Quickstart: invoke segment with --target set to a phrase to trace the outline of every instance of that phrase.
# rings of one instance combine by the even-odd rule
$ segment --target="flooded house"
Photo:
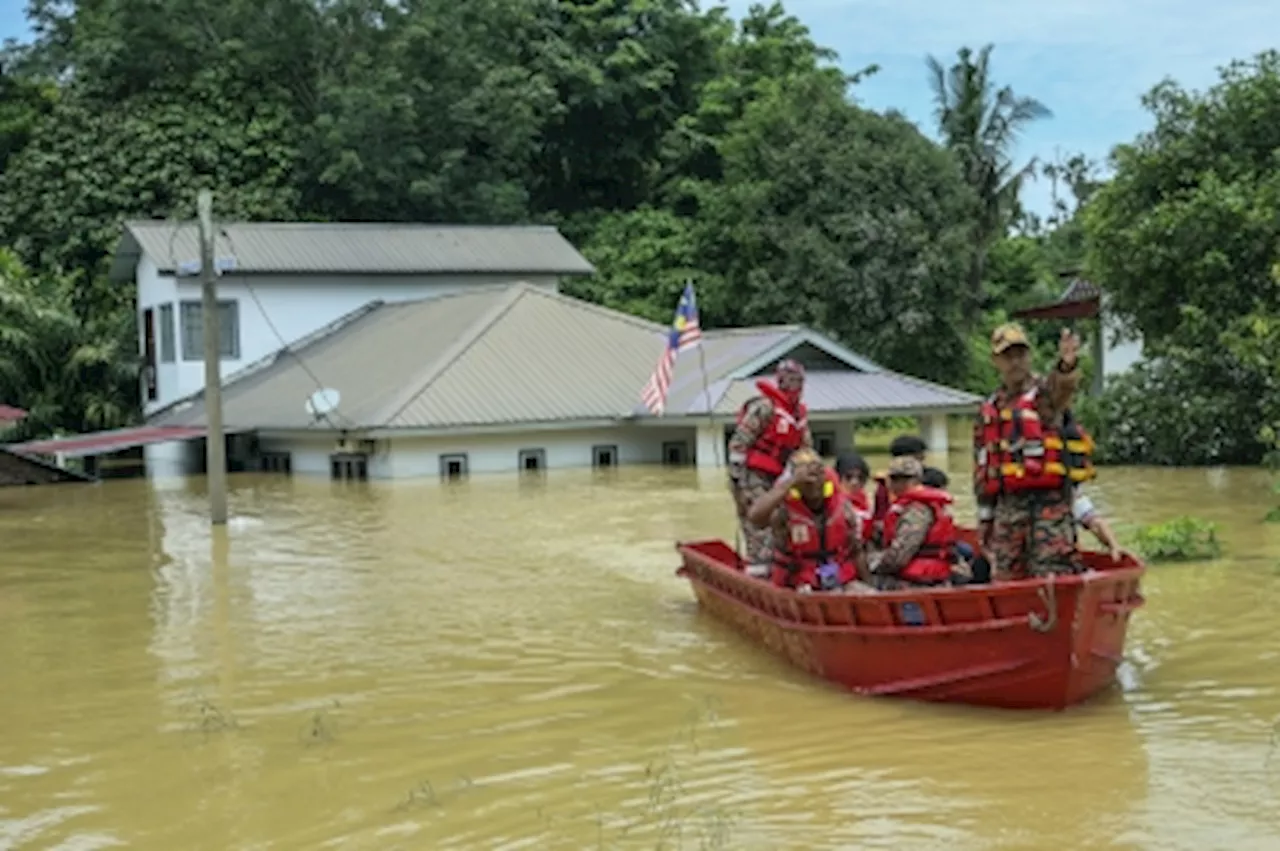
[[[724,446],[740,405],[756,393],[754,383],[784,357],[799,359],[809,370],[806,393],[815,441],[826,455],[852,445],[857,420],[891,415],[918,417],[933,452],[946,452],[948,415],[973,412],[979,400],[970,394],[886,370],[819,333],[794,325],[705,331],[702,350],[678,360],[663,417],[649,415],[639,397],[664,346],[667,327],[564,295],[558,286],[566,277],[593,273],[591,265],[554,228],[263,223],[221,225],[216,252],[225,271],[219,278],[224,419],[230,468],[361,479],[460,478],[470,474],[647,464],[692,465],[711,471],[723,466]],[[137,287],[145,377],[146,430],[138,429],[152,473],[199,472],[204,462],[203,349],[198,280],[181,274],[198,249],[194,226],[137,221],[126,225],[112,275]]]

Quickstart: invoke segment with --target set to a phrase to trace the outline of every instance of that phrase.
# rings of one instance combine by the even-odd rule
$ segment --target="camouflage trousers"
[[[766,565],[772,563],[772,534],[769,528],[757,527],[747,519],[747,513],[754,502],[772,488],[776,479],[752,470],[747,470],[739,481],[730,481],[738,519],[742,533],[744,550],[742,556],[747,563],[753,565]]]
[[[1078,554],[1075,522],[1072,513],[1071,497],[1068,493],[1053,491],[1001,495],[996,503],[991,534],[987,548],[992,564],[992,574],[995,579],[1012,579],[1059,574],[1079,573],[1083,570]]]

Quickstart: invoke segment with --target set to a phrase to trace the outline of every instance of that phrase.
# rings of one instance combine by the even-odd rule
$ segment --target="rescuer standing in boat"
[[[1023,328],[1013,323],[999,326],[991,336],[992,359],[1001,377],[1001,386],[983,404],[974,431],[975,485],[981,543],[991,561],[994,579],[1005,579],[1080,571],[1072,506],[1076,469],[1082,473],[1089,460],[1072,451],[1080,441],[1064,441],[1067,414],[1079,380],[1078,360],[1079,338],[1064,328],[1058,345],[1058,361],[1049,375],[1041,377],[1032,372],[1030,346]]]
[[[748,515],[753,503],[770,489],[786,467],[792,453],[801,448],[812,448],[812,439],[807,420],[807,411],[801,400],[804,384],[804,368],[796,361],[788,359],[777,364],[774,383],[764,380],[756,382],[761,395],[747,401],[740,410],[736,426],[728,445],[728,466],[731,486],[745,543],[744,556],[753,575],[767,572],[772,560],[770,530],[750,522]]]

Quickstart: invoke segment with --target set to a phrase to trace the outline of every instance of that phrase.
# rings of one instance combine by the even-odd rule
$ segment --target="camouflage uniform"
[[[835,560],[852,562],[858,569],[858,576],[865,575],[866,557],[863,543],[855,531],[861,527],[862,521],[851,501],[846,499],[842,503],[842,508],[848,528],[853,531],[848,540],[848,549],[846,553],[838,554]],[[789,521],[789,514],[785,505],[780,505],[774,512],[771,519],[769,532],[771,540],[781,542],[779,545],[785,550],[790,540]],[[843,590],[860,590],[855,587],[860,583],[855,580]]]
[[[1077,548],[1076,526],[1072,513],[1072,490],[1069,485],[1060,490],[986,496],[982,491],[983,480],[979,460],[982,449],[981,422],[979,418],[974,431],[975,487],[979,521],[991,523],[990,536],[985,543],[995,580],[1080,572],[1081,568]],[[1048,376],[1033,375],[1020,387],[997,389],[992,400],[998,409],[1010,408],[1015,397],[1024,393],[1034,384],[1038,386],[1037,398],[1038,414],[1042,422],[1049,426],[1060,428],[1080,378],[1078,368],[1067,372],[1055,367]],[[993,345],[1002,333],[1022,334],[1019,328],[1010,333],[1006,325],[993,334]]]
[[[880,590],[895,590],[915,586],[898,578],[897,574],[908,565],[924,543],[927,535],[934,522],[933,512],[927,505],[912,503],[904,508],[898,518],[892,543],[872,559],[870,584]]]
[[[774,417],[774,406],[771,400],[762,397],[749,402],[728,444],[730,484],[743,537],[745,550],[743,556],[749,564],[763,565],[772,563],[772,535],[770,529],[757,527],[750,523],[746,515],[753,503],[772,488],[776,478],[755,470],[747,469],[742,462],[746,454]],[[812,447],[811,434],[806,425],[802,440],[805,447]]]

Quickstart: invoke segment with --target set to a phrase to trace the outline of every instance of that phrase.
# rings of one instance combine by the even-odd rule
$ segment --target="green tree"
[[[996,87],[989,64],[994,45],[986,45],[976,53],[966,47],[958,50],[956,62],[948,68],[932,55],[926,59],[934,99],[937,128],[945,147],[959,159],[964,178],[978,198],[979,205],[972,221],[965,317],[971,325],[986,302],[983,287],[987,257],[993,243],[1008,232],[1018,212],[1018,197],[1022,183],[1035,173],[1035,160],[1019,167],[1013,161],[1014,147],[1028,124],[1051,116],[1049,109],[1033,98],[1019,95],[1009,86]]]
[[[107,319],[82,322],[73,312],[73,285],[69,280],[32,275],[12,252],[0,251],[0,397],[27,410],[29,415],[15,430],[21,435],[36,435],[58,430],[80,432],[123,425],[136,416],[139,400],[139,377],[136,350],[136,329],[129,314],[119,313]]]
[[[77,282],[74,304],[78,315],[89,319],[132,308],[133,290],[105,283],[106,261],[120,238],[120,223],[127,218],[192,217],[196,191],[205,185],[216,190],[221,218],[293,219],[298,206],[294,177],[297,132],[287,111],[277,105],[223,97],[218,85],[192,88],[184,98],[144,95],[112,108],[103,108],[69,91],[37,129],[30,144],[16,156],[0,180],[0,244],[9,243],[33,268],[65,271]]]
[[[954,160],[900,116],[882,116],[848,104],[842,87],[821,76],[779,80],[768,96],[750,105],[720,145],[726,182],[705,192],[702,220],[707,263],[732,284],[732,323],[802,322],[825,331],[891,367],[938,380],[956,380],[964,374],[967,347],[959,326],[966,244],[962,223],[971,218],[975,198],[964,184]]]
[[[1154,88],[1143,100],[1156,122],[1153,130],[1113,152],[1114,177],[1091,198],[1083,213],[1092,276],[1108,289],[1116,313],[1153,344],[1180,335],[1184,306],[1193,306],[1222,326],[1260,306],[1271,310],[1280,304],[1280,284],[1269,274],[1280,253],[1280,167],[1275,152],[1280,149],[1280,53],[1270,51],[1222,69],[1219,82],[1205,93],[1192,93],[1167,80]]]

